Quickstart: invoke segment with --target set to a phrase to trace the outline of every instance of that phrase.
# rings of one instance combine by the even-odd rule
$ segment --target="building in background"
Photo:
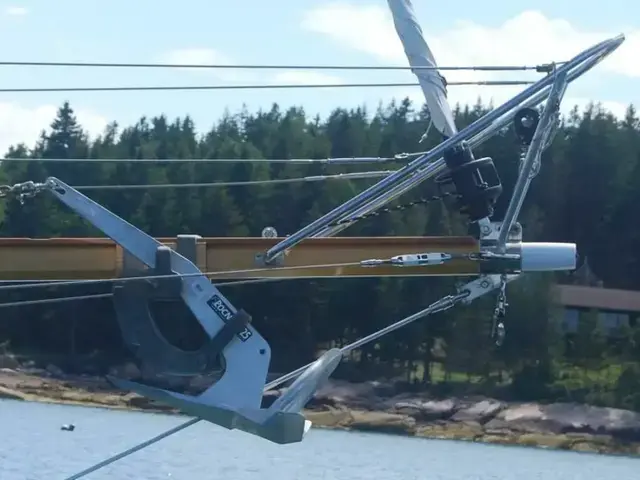
[[[581,312],[591,311],[595,310],[597,313],[599,325],[608,335],[614,335],[616,331],[622,327],[635,325],[640,317],[640,291],[635,291],[604,288],[602,282],[593,273],[585,258],[583,265],[574,272],[572,284],[555,285],[554,290],[554,299],[563,310],[563,328],[566,333],[573,333],[577,331]]]

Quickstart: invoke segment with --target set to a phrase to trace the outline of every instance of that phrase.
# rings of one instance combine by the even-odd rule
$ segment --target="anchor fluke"
[[[107,377],[119,389],[129,390],[154,400],[179,409],[185,413],[198,417],[228,429],[238,429],[261,437],[279,444],[300,443],[311,426],[311,422],[305,419],[301,411],[317,391],[336,369],[342,358],[342,352],[338,349],[332,349],[325,353],[303,372],[269,408],[236,407],[215,400],[216,386],[215,384],[197,397],[177,393],[118,378]]]

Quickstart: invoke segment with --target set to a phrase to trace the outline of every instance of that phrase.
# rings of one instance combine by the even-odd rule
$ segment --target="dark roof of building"
[[[640,291],[636,291],[615,289],[602,288],[578,285],[558,285],[554,287],[554,294],[559,305],[567,306],[631,312],[640,312]]]

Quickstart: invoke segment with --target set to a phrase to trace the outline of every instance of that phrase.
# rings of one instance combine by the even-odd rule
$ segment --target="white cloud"
[[[584,49],[621,32],[595,32],[581,31],[565,20],[548,18],[538,11],[525,11],[495,27],[480,25],[470,21],[459,21],[449,30],[435,32],[423,27],[426,37],[439,65],[507,65],[538,64],[569,59]],[[358,6],[344,2],[337,2],[311,9],[303,16],[302,25],[304,29],[324,35],[340,45],[366,53],[387,64],[406,65],[407,60],[393,24],[391,14],[387,8],[379,5]],[[604,71],[629,77],[640,77],[640,64],[637,60],[637,53],[640,49],[640,30],[625,31],[626,41],[612,54],[587,75],[593,75]],[[452,86],[448,90],[450,102],[473,103],[481,94],[484,101],[492,100],[494,104],[501,103],[525,87],[498,87]],[[500,72],[445,71],[448,82],[476,80],[513,79],[533,79],[540,78],[535,74]],[[417,88],[403,91],[413,99],[423,102],[421,91]],[[602,99],[598,99],[607,104],[619,109],[619,104]],[[536,32],[535,41],[522,32]],[[572,103],[571,98],[567,98],[565,103]]]
[[[226,64],[229,62],[227,58],[219,52],[213,49],[207,48],[187,48],[183,49],[176,49],[166,52],[163,56],[165,62],[173,64],[182,65],[191,64],[196,65],[219,64]]]
[[[296,85],[305,84],[340,84],[344,83],[340,77],[333,75],[326,74],[318,72],[306,71],[297,71],[294,70],[290,71],[285,71],[279,72],[272,76],[271,81],[275,83]]]
[[[27,8],[18,6],[10,6],[5,9],[5,13],[8,15],[13,16],[22,16],[26,15],[30,12]]]
[[[165,63],[179,65],[234,65],[234,62],[227,56],[215,49],[202,47],[175,49],[168,51],[161,55],[159,61]],[[195,74],[211,76],[217,78],[232,81],[249,79],[248,71],[229,69],[184,68],[179,70],[188,71]]]
[[[0,155],[4,155],[10,146],[20,143],[24,143],[31,148],[43,130],[48,130],[60,106],[44,105],[34,108],[24,107],[16,103],[0,102]],[[74,108],[75,115],[83,129],[92,136],[102,133],[108,122],[106,118],[94,112],[80,108]]]
[[[319,72],[296,70],[289,70],[272,73],[265,73],[265,71],[245,69],[184,69],[179,70],[187,70],[194,73],[198,73],[224,81],[265,84],[286,84],[290,85],[313,84],[339,84],[344,82],[340,77]],[[176,49],[166,52],[159,57],[159,62],[177,65],[238,65],[231,58],[217,50],[210,48],[199,47],[195,48]]]
[[[577,106],[579,111],[583,111],[590,103],[600,103],[602,108],[619,118],[624,118],[626,112],[628,108],[628,104],[614,101],[600,101],[588,98],[580,97],[566,97],[564,101],[564,111],[567,112],[576,106]]]

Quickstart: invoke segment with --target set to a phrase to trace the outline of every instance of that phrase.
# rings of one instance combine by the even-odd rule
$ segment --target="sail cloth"
[[[453,136],[457,131],[451,109],[446,97],[446,86],[443,76],[435,69],[415,69],[415,67],[437,67],[435,59],[423,36],[422,30],[416,19],[411,0],[388,0],[388,4],[392,13],[396,31],[402,43],[412,71],[417,77],[425,98],[433,126],[446,138]]]

